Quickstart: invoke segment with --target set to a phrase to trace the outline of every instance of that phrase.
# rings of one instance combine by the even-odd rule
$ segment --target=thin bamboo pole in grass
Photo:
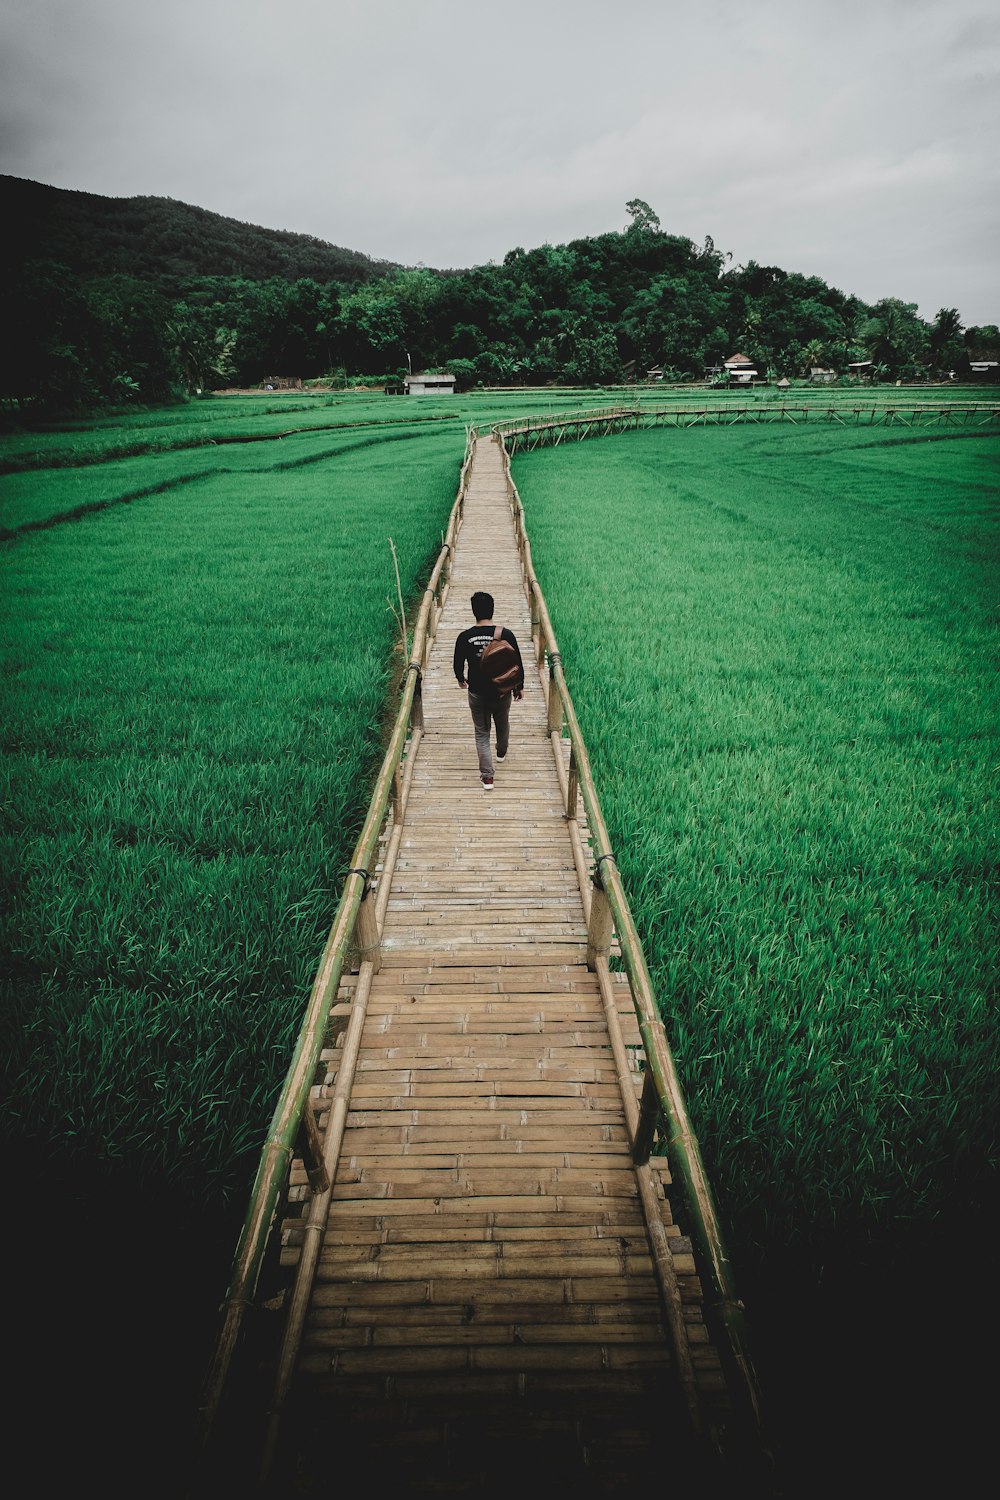
[[[628,978],[649,1070],[655,1086],[655,1098],[666,1120],[668,1153],[677,1174],[684,1183],[695,1234],[715,1292],[715,1309],[727,1341],[729,1359],[739,1377],[741,1392],[754,1425],[760,1427],[759,1389],[750,1354],[743,1307],[736,1293],[732,1269],[696,1136],[692,1130],[686,1102],[655,999],[654,989],[612,850],[580,727],[564,676],[562,659],[541,588],[534,572],[523,507],[510,471],[509,458],[500,437],[506,481],[518,532],[524,533],[521,548],[527,587],[549,658],[549,725],[564,716],[577,773],[577,783],[590,826],[591,842],[601,879],[595,885],[607,900]],[[597,970],[606,965],[606,959],[589,938],[588,962]],[[641,1111],[633,1141],[651,1133]],[[643,1103],[649,1109],[649,1091],[645,1089]],[[552,699],[560,700],[558,712]]]
[[[420,703],[419,685],[428,639],[428,618],[460,528],[476,434],[469,430],[456,500],[453,505],[445,538],[431,574],[417,620],[410,659],[401,684],[402,697],[393,730],[312,989],[285,1081],[271,1120],[237,1248],[229,1288],[223,1304],[222,1327],[203,1388],[200,1421],[202,1443],[209,1442],[241,1332],[246,1309],[251,1302],[294,1154],[295,1144],[326,1035],[329,1013],[338,989],[396,780],[412,720],[416,721]]]

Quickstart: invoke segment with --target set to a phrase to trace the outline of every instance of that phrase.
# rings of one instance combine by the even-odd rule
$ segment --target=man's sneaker
[[[505,761],[507,752],[501,753],[496,753],[496,759],[499,764]]]
[[[493,790],[494,778],[491,776],[481,775],[481,782],[484,790]]]

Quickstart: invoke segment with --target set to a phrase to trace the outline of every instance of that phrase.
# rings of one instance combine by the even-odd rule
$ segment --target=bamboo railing
[[[996,403],[943,403],[939,401],[914,401],[908,404],[847,401],[839,403],[790,405],[766,399],[753,404],[647,406],[639,403],[550,415],[526,416],[491,424],[488,432],[501,438],[509,455],[521,446],[557,445],[564,441],[659,426],[685,427],[715,425],[828,422],[848,426],[899,426],[916,429],[930,426],[995,427],[1000,421],[1000,406]]]
[[[203,1445],[211,1438],[247,1310],[251,1304],[295,1151],[302,1150],[316,1207],[328,1199],[344,1130],[335,1123],[345,1109],[351,1081],[342,1065],[343,1089],[339,1080],[326,1139],[322,1144],[307,1104],[328,1029],[330,1013],[352,945],[362,959],[359,982],[368,985],[380,962],[380,934],[386,907],[391,869],[399,843],[415,754],[423,728],[421,681],[450,579],[455,543],[460,526],[477,433],[468,427],[458,490],[440,552],[428,581],[414,629],[413,644],[401,684],[401,703],[310,995],[291,1062],[267,1132],[222,1311],[222,1327],[202,1392],[200,1429]],[[386,851],[376,899],[372,880],[380,841],[387,827]],[[281,1367],[286,1367],[290,1358],[287,1338]],[[360,1040],[360,1023],[351,1022]]]
[[[760,1428],[760,1406],[757,1380],[750,1356],[743,1306],[736,1293],[733,1274],[696,1137],[690,1123],[685,1099],[656,1002],[653,986],[598,799],[586,747],[565,678],[561,656],[542,591],[533,568],[524,510],[511,474],[509,454],[499,433],[509,503],[513,514],[525,586],[529,599],[536,666],[543,672],[547,662],[548,727],[562,786],[567,820],[579,873],[587,867],[577,815],[578,798],[582,800],[588,821],[594,868],[589,901],[585,901],[588,929],[587,962],[598,977],[616,1055],[624,1051],[616,1011],[609,960],[612,939],[617,938],[647,1060],[641,1102],[626,1101],[626,1118],[636,1165],[647,1163],[662,1119],[666,1126],[665,1142],[672,1169],[683,1182],[695,1236],[713,1287],[715,1313],[725,1340],[722,1350],[736,1378],[736,1394],[741,1396],[755,1428]],[[563,756],[564,725],[571,746],[568,771]]]

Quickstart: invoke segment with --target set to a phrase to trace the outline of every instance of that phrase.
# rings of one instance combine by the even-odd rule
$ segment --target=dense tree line
[[[772,378],[801,376],[817,366],[843,374],[850,365],[870,359],[872,376],[892,380],[968,374],[970,357],[997,357],[997,328],[963,328],[957,309],[942,309],[931,324],[919,318],[915,306],[889,297],[871,307],[819,279],[751,263],[735,267],[708,237],[702,245],[663,231],[654,211],[638,198],[627,204],[627,228],[561,245],[511,249],[501,263],[447,272],[391,266],[301,235],[267,231],[162,198],[108,199],[2,178],[0,200],[17,230],[9,275],[5,276],[7,345],[2,395],[16,409],[49,412],[134,400],[149,402],[229,384],[258,385],[270,374],[346,379],[345,373],[383,378],[410,368],[449,368],[463,384],[618,383],[658,368],[667,379],[700,378],[738,350]]]

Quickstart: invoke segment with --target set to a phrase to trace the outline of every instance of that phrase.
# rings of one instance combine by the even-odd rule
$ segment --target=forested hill
[[[8,274],[0,278],[0,317],[7,357],[0,369],[0,401],[13,419],[133,402],[149,403],[229,385],[258,385],[273,375],[347,383],[353,376],[395,379],[410,366],[451,370],[460,385],[564,383],[593,386],[653,378],[702,381],[739,353],[766,379],[808,377],[818,366],[824,379],[854,380],[860,368],[878,380],[968,378],[974,361],[998,358],[999,330],[964,327],[957,308],[941,308],[932,324],[921,319],[916,306],[888,296],[872,307],[817,277],[733,259],[706,237],[703,244],[667,231],[644,200],[628,201],[626,227],[562,244],[509,249],[501,262],[455,271],[406,268],[292,233],[262,229],[166,198],[111,199],[0,177]]]
[[[18,226],[12,240],[16,260],[52,260],[81,275],[116,272],[147,278],[238,277],[259,281],[277,277],[292,281],[302,278],[356,284],[398,269],[390,263],[374,261],[362,253],[326,243],[311,236],[250,225],[174,199],[149,196],[110,198],[84,192],[65,190],[10,176],[0,176],[0,212],[7,227]]]

